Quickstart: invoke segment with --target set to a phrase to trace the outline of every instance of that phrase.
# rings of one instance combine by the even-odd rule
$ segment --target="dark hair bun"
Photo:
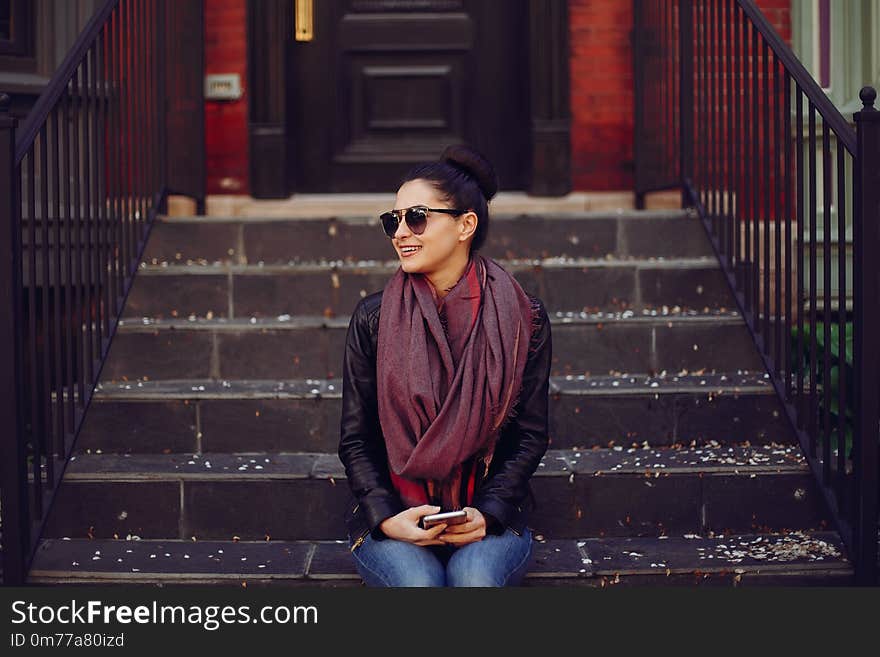
[[[498,179],[493,167],[479,152],[465,145],[453,145],[447,147],[442,154],[441,159],[465,171],[474,178],[487,201],[491,200],[498,191]]]

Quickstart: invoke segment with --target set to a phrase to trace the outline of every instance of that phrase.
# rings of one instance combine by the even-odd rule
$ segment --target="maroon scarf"
[[[436,498],[444,509],[461,509],[462,464],[472,459],[481,459],[487,472],[499,433],[514,407],[521,387],[534,318],[530,301],[515,278],[494,261],[475,253],[469,260],[465,273],[445,298],[439,298],[424,274],[408,274],[400,267],[385,286],[381,303],[377,352],[377,389],[379,418],[386,445],[392,480],[405,506],[418,506]],[[471,498],[473,481],[467,493]]]

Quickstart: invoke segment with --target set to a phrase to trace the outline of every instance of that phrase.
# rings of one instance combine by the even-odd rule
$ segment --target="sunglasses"
[[[454,216],[464,214],[467,210],[460,210],[440,208],[429,208],[422,206],[417,206],[412,208],[397,210],[393,210],[385,212],[380,215],[380,220],[385,233],[389,237],[393,237],[395,234],[399,225],[401,212],[403,215],[407,225],[414,234],[419,235],[426,231],[428,212],[436,212],[453,215]]]

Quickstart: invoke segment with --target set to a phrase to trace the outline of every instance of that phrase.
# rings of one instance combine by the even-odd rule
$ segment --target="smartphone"
[[[447,525],[460,524],[467,521],[467,513],[462,509],[457,511],[443,512],[422,516],[419,521],[419,527],[422,529],[428,529],[439,524],[446,523]]]

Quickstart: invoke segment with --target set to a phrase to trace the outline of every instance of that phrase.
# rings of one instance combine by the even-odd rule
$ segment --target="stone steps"
[[[360,264],[204,265],[142,266],[127,300],[124,314],[129,317],[169,318],[174,317],[276,317],[283,314],[335,316],[348,315],[361,298],[381,289],[397,268],[397,264]],[[701,257],[675,260],[605,259],[498,261],[520,284],[526,292],[540,296],[549,311],[635,310],[676,306],[686,309],[711,309],[734,308],[734,301],[714,258]]]
[[[209,378],[222,379],[286,379],[312,377],[334,378],[339,373],[349,317],[285,316],[268,319],[134,319],[121,320],[111,353],[102,371],[102,380]],[[597,314],[569,317],[555,312],[551,318],[554,352],[551,375],[594,373],[603,375],[613,371],[649,372],[654,371],[761,369],[762,363],[740,314],[729,312],[653,315],[644,311],[640,313]]]
[[[79,454],[69,463],[64,479],[64,492],[51,513],[44,537],[108,537],[134,534],[144,538],[179,538],[260,540],[267,536],[287,540],[325,540],[346,538],[340,519],[351,499],[342,464],[336,454],[319,453],[181,454]],[[538,504],[529,525],[553,539],[586,536],[651,536],[664,533],[745,532],[801,528],[824,529],[829,519],[799,448],[791,445],[610,448],[583,450],[548,450],[531,481]]]
[[[836,532],[790,532],[777,534],[683,535],[637,538],[597,538],[547,539],[536,534],[530,567],[523,586],[578,586],[599,587],[623,585],[742,586],[765,585],[852,585],[853,570]],[[347,541],[259,541],[47,539],[40,543],[28,583],[78,585],[140,584],[162,586],[187,585],[294,586],[361,586]]]
[[[153,224],[141,266],[205,265],[342,264],[397,262],[397,256],[378,223],[378,217],[286,218],[160,217]],[[696,216],[675,210],[645,213],[636,211],[541,214],[499,214],[492,217],[491,239],[483,250],[484,254],[497,260],[525,259],[530,260],[552,257],[598,259],[613,258],[713,258],[713,251]],[[49,269],[50,281],[56,278],[54,230],[50,230],[49,241],[50,258]],[[30,231],[25,229],[22,240],[26,259],[31,250]],[[42,229],[37,227],[36,250],[42,252]],[[30,271],[25,267],[24,284],[30,284]],[[92,244],[97,244],[96,227],[92,226]],[[42,284],[43,270],[38,267],[37,282]]]
[[[157,584],[358,585],[341,518],[352,498],[337,454],[341,405],[341,355],[351,311],[362,297],[381,289],[400,264],[374,216],[323,219],[180,217],[156,222],[52,515],[31,576],[34,583],[136,582]],[[707,584],[848,584],[853,572],[844,558],[789,549],[747,558],[721,556],[719,538],[736,533],[760,546],[792,540],[825,550],[796,529],[837,542],[826,508],[793,436],[698,219],[690,213],[670,212],[495,214],[485,255],[498,261],[529,292],[542,298],[551,318],[554,341],[550,391],[550,448],[531,482],[538,504],[530,523],[537,534],[535,560],[526,585]],[[96,548],[108,557],[92,561]]]
[[[341,379],[219,380],[191,379],[183,380],[134,381],[98,384],[76,447],[80,449],[122,453],[235,452],[254,451],[335,453],[338,447],[341,410]],[[722,444],[748,441],[753,444],[794,443],[769,380],[763,373],[742,371],[725,373],[648,374],[550,377],[549,428],[552,447],[559,448],[640,444],[645,441],[658,446],[715,440]]]
[[[378,216],[341,216],[336,218],[321,218],[159,217],[154,225],[143,261],[148,264],[199,262],[268,264],[304,261],[396,260],[393,248],[379,225]],[[712,251],[697,217],[680,210],[647,212],[632,211],[598,212],[530,213],[526,214],[492,213],[489,239],[482,253],[494,259],[539,258],[554,256],[594,258],[609,255],[618,256],[686,258],[712,255]]]

